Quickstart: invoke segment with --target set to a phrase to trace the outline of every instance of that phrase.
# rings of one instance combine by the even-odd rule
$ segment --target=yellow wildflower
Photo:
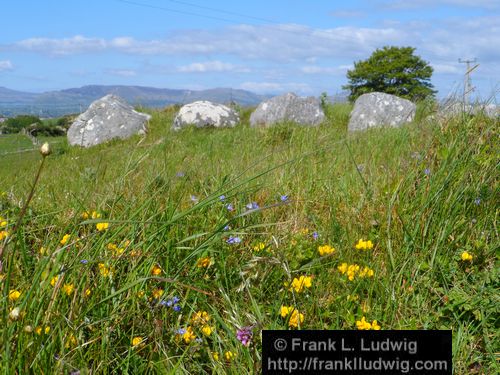
[[[212,352],[212,356],[215,361],[219,361],[219,353],[216,352]]]
[[[303,235],[307,235],[309,233],[309,229],[308,228],[304,228],[300,230],[300,233]]]
[[[157,276],[161,275],[162,271],[162,270],[158,265],[154,265],[151,270],[151,274],[155,276]]]
[[[108,267],[103,263],[99,263],[98,266],[101,276],[106,277],[112,275],[112,271],[110,267]]]
[[[144,291],[140,291],[137,293],[137,297],[140,298],[144,297],[145,293]]]
[[[104,231],[108,229],[109,227],[109,223],[107,222],[101,222],[96,224],[96,229],[99,231]]]
[[[5,227],[7,226],[8,222],[4,218],[0,216],[0,228]]]
[[[328,245],[319,246],[318,249],[319,255],[322,256],[330,254],[334,252],[335,252],[335,248],[327,244]]]
[[[67,294],[69,296],[73,293],[75,288],[73,283],[65,283],[63,287],[63,292]]]
[[[369,322],[366,321],[364,315],[360,321],[356,321],[356,325],[358,330],[369,330],[373,327],[372,326]]]
[[[257,252],[259,252],[265,249],[266,248],[266,244],[261,242],[259,242],[259,243],[254,246],[253,245],[253,250]]]
[[[39,252],[40,255],[44,255],[46,252],[46,248],[44,247],[40,247]]]
[[[206,325],[204,326],[203,326],[201,330],[204,335],[206,336],[210,336],[213,330],[211,326]]]
[[[44,330],[41,326],[39,326],[35,328],[35,332],[37,335],[41,335],[43,331],[46,335],[47,334],[49,333],[51,329],[50,326],[46,326]]]
[[[72,334],[70,334],[66,341],[65,346],[66,350],[67,349],[77,346],[77,341],[76,337]]]
[[[299,311],[295,309],[292,312],[289,319],[289,323],[288,323],[290,327],[297,327],[300,325],[298,324],[302,324],[304,320],[304,314],[300,313]]]
[[[138,336],[132,339],[132,346],[135,347],[136,347],[143,343],[143,338]]]
[[[230,361],[236,357],[236,353],[230,351],[226,351],[224,354],[225,359],[228,361]]]
[[[70,234],[65,234],[61,240],[60,239],[60,244],[64,246],[67,243],[71,236]]]
[[[362,239],[361,238],[355,246],[356,249],[361,250],[370,250],[373,248],[373,244],[370,240],[366,241],[365,241]]]
[[[160,288],[155,288],[152,292],[152,294],[155,299],[159,299],[164,293],[164,290]]]
[[[9,233],[7,231],[3,230],[4,231],[0,231],[0,241],[3,240],[8,237]]]
[[[17,290],[10,290],[8,295],[8,299],[11,301],[15,301],[19,299],[21,295],[21,292]]]
[[[306,288],[310,288],[312,285],[312,277],[310,276],[306,276],[302,275],[298,278],[294,278],[291,284],[291,286],[290,290],[295,290],[295,292],[299,293],[303,291],[305,287]]]
[[[196,337],[191,326],[188,326],[184,333],[183,332],[182,337],[185,343],[187,344],[194,340]]]
[[[462,251],[461,257],[462,261],[467,261],[472,262],[473,258],[473,255],[466,251],[464,251],[463,253]]]
[[[377,320],[373,320],[371,325],[373,330],[380,330],[381,328],[379,324],[378,325]]]
[[[193,315],[191,319],[191,323],[194,325],[207,325],[208,323],[211,319],[210,315],[205,311],[198,311]]]
[[[196,263],[196,266],[200,268],[206,268],[210,266],[211,262],[211,257],[206,256],[208,257],[203,257],[198,259]]]
[[[338,266],[338,270],[343,274],[345,274],[346,273],[348,268],[348,264],[344,262],[343,264],[342,262],[342,264]]]
[[[291,306],[281,306],[280,309],[280,314],[282,318],[285,318],[295,309]]]
[[[50,285],[54,287],[57,282],[59,279],[59,275],[57,275],[53,277],[50,282]]]
[[[87,288],[84,293],[85,297],[89,297],[90,296],[92,292],[91,289]]]

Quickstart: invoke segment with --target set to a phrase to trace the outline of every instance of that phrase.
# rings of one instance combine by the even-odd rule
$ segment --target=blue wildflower
[[[429,168],[427,168],[424,170],[424,174],[428,176],[429,176],[431,172]]]
[[[316,240],[319,238],[319,235],[315,230],[312,234],[313,239]]]
[[[180,298],[175,296],[172,298],[172,302],[175,304],[177,304],[180,300]]]
[[[251,202],[246,205],[246,208],[249,210],[254,210],[259,208],[259,205],[255,202]]]
[[[225,241],[229,244],[237,244],[241,242],[241,238],[239,237],[235,237],[231,236]]]
[[[281,195],[280,198],[281,201],[284,202],[288,201],[289,198],[288,195]]]
[[[219,198],[220,201],[224,201],[226,198],[226,196],[225,195],[221,195]]]
[[[229,211],[233,211],[234,210],[234,206],[230,203],[226,205],[226,209]]]
[[[182,335],[186,333],[186,329],[181,328],[176,331],[177,334]]]
[[[176,174],[177,177],[184,177],[185,175],[185,173],[181,171],[178,171]]]
[[[181,306],[179,305],[175,305],[173,308],[174,311],[179,312],[181,310]]]
[[[80,262],[80,263],[85,264],[89,263],[88,262],[88,260],[84,259],[83,258]]]
[[[198,198],[194,195],[191,195],[190,197],[191,201],[196,203],[198,202]]]
[[[476,205],[480,205],[481,201],[481,200],[479,197],[475,199],[474,202]]]
[[[222,229],[225,231],[227,231],[231,229],[229,225],[227,225]]]

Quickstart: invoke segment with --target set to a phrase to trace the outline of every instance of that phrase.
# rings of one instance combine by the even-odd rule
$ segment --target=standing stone
[[[124,139],[136,134],[144,134],[146,131],[146,123],[151,117],[150,115],[137,112],[126,102],[121,98],[111,94],[93,102],[85,112],[79,115],[69,128],[67,134],[68,141],[70,145],[76,145],[84,147],[90,147],[110,140],[115,138]]]
[[[218,128],[227,127],[235,127],[240,121],[238,113],[225,105],[213,103],[209,101],[197,101],[183,106],[175,118],[172,128],[174,131],[190,125],[194,125],[198,128],[209,127],[214,127]]]
[[[290,121],[294,122],[300,125],[314,126],[319,124],[324,120],[325,116],[318,98],[312,97],[302,98],[293,93],[287,93],[287,94],[275,97],[261,103],[251,115],[250,120],[250,126],[254,127],[262,125],[269,126],[279,122]]]
[[[416,105],[410,101],[393,95],[379,92],[374,92],[361,95],[356,101],[350,116],[350,120],[348,126],[348,131],[364,130],[368,128],[385,126],[398,127],[405,123],[413,121],[416,110]]]

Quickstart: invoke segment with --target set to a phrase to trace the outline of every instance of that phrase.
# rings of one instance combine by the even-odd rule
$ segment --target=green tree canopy
[[[434,95],[433,85],[429,82],[433,72],[433,68],[425,61],[418,56],[414,55],[415,48],[409,47],[401,47],[387,46],[380,49],[375,50],[367,60],[359,61],[354,63],[354,69],[347,72],[348,84],[342,88],[350,91],[349,100],[354,101],[362,94],[373,92],[383,92],[416,101]]]

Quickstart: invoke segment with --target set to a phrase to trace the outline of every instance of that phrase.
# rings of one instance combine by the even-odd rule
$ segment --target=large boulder
[[[302,98],[293,93],[287,93],[287,94],[275,97],[261,103],[251,115],[250,120],[251,127],[258,126],[269,126],[280,122],[291,121],[301,125],[315,126],[319,124],[324,120],[325,116],[318,98],[312,97]]]
[[[207,127],[214,127],[218,128],[227,127],[235,127],[240,121],[238,113],[225,105],[213,103],[209,101],[197,101],[183,106],[175,118],[172,129],[177,130],[187,126],[193,125],[198,128]]]
[[[361,95],[356,101],[350,116],[350,120],[348,126],[349,131],[363,130],[368,128],[385,126],[398,127],[405,123],[413,121],[416,110],[416,105],[410,101],[393,95],[379,92],[374,92]]]
[[[146,131],[146,123],[151,117],[150,115],[137,112],[126,102],[121,98],[111,94],[93,102],[85,112],[79,115],[69,128],[67,134],[68,141],[70,145],[76,145],[84,147],[90,147],[110,140],[115,138],[124,139],[136,134],[144,134]]]

